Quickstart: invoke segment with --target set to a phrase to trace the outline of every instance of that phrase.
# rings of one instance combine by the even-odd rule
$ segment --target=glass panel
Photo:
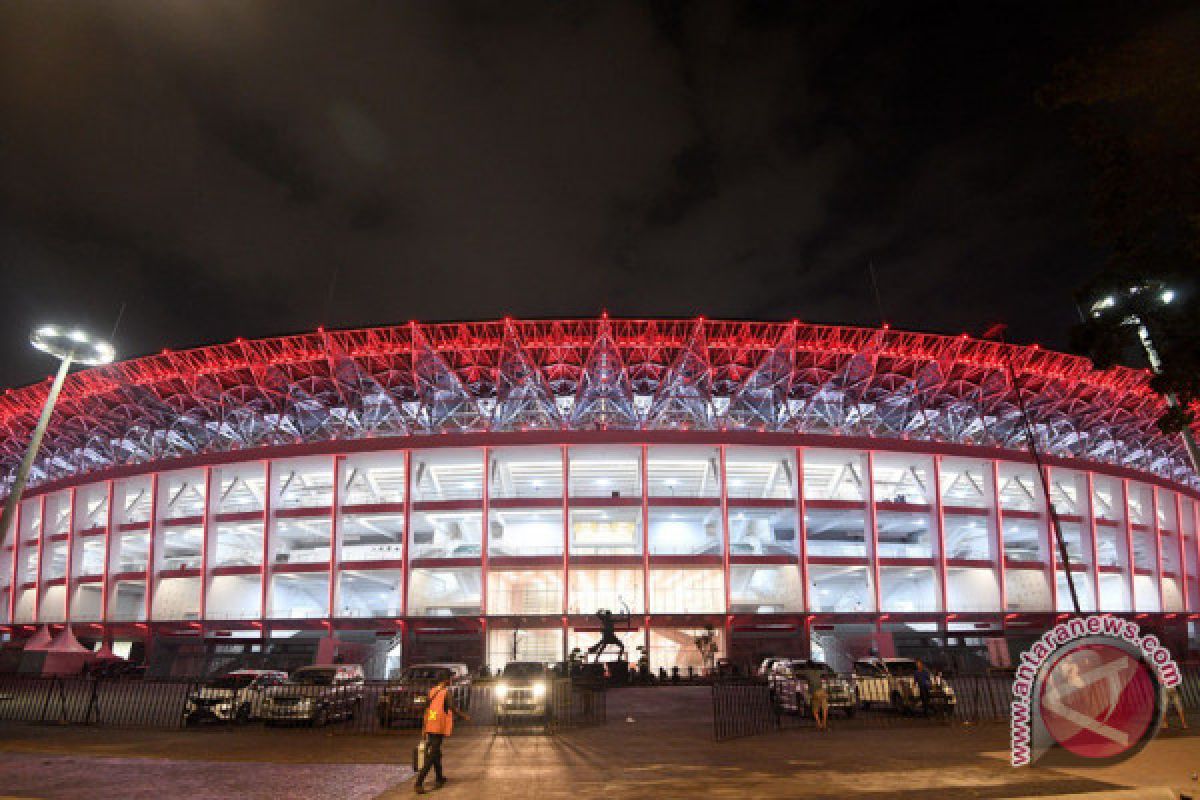
[[[642,550],[642,513],[640,508],[615,507],[615,508],[574,509],[570,511],[571,532],[570,551],[572,555],[623,555],[640,554]]]
[[[327,508],[331,506],[333,494],[333,458],[326,456],[307,458],[279,460],[272,463],[272,477],[274,495],[271,508],[278,510],[305,508]]]
[[[1157,555],[1154,535],[1151,531],[1135,530],[1133,534],[1134,559],[1135,567],[1139,570],[1157,571]]]
[[[269,616],[273,618],[304,618],[325,617],[329,615],[329,575],[325,572],[313,573],[289,573],[277,574],[272,577],[269,601]]]
[[[792,565],[732,565],[730,569],[731,613],[773,613],[803,611],[803,606],[799,566]]]
[[[200,469],[163,473],[158,476],[158,516],[161,523],[182,518],[190,518],[203,517],[205,506],[205,471]]]
[[[496,556],[526,556],[561,555],[563,547],[563,512],[559,509],[516,510],[504,509],[490,511],[491,521],[489,537],[489,554]]]
[[[984,516],[948,513],[944,514],[944,528],[946,555],[947,559],[980,560],[996,560],[993,551],[992,522],[990,516]]]
[[[842,566],[810,565],[809,570],[810,589],[809,596],[810,610],[817,612],[836,612],[841,613],[868,612],[874,610],[874,601],[870,573],[866,567],[856,566]]]
[[[1155,489],[1157,505],[1157,515],[1158,525],[1161,530],[1174,532],[1178,530],[1178,520],[1176,503],[1177,494],[1160,489]],[[46,515],[50,518],[49,505]]]
[[[1130,521],[1135,524],[1149,526],[1153,524],[1153,505],[1151,487],[1138,483],[1128,482],[1128,500]]]
[[[809,556],[835,556],[866,557],[866,515],[864,510],[852,510],[814,509],[806,509],[805,520]]]
[[[734,555],[798,555],[797,516],[794,509],[760,509],[738,508],[729,511],[731,534],[730,552]]]
[[[863,453],[853,451],[806,449],[803,456],[804,472],[804,497],[809,500],[865,501],[867,496],[866,459]]]
[[[888,612],[938,612],[940,604],[937,585],[933,569],[929,567],[880,567],[881,598],[882,610]]]
[[[76,574],[80,576],[98,576],[103,574],[104,568],[104,562],[105,544],[103,536],[92,536],[80,540],[76,546],[78,562]]]
[[[932,516],[930,512],[917,513],[889,511],[877,511],[876,521],[878,536],[878,556],[888,558],[932,558],[934,554],[932,526]]]
[[[112,552],[113,562],[111,569],[115,574],[146,571],[149,552],[149,531],[139,531],[118,534],[113,544]]]
[[[1007,607],[1005,611],[1016,612],[1043,612],[1053,610],[1049,583],[1044,572],[1040,570],[1020,569],[1008,569],[1005,574]]]
[[[257,566],[261,564],[263,555],[263,523],[261,519],[247,521],[210,523],[213,527],[213,553],[209,561],[212,566]]]
[[[873,470],[876,502],[884,502],[923,505],[931,505],[934,501],[933,478],[933,462],[930,457],[917,455],[889,453],[876,453],[873,459]]]
[[[721,512],[719,507],[702,508],[688,507],[673,508],[651,507],[649,511],[649,546],[651,555],[721,555],[723,551]]]
[[[1050,483],[1051,499],[1056,512],[1061,515],[1078,516],[1086,516],[1088,511],[1087,506],[1087,496],[1086,475],[1078,472],[1060,469],[1051,469],[1050,474]]]
[[[61,541],[43,544],[42,581],[50,581],[65,577],[66,573],[68,545],[66,541]]]
[[[1009,561],[1045,562],[1045,533],[1041,517],[1034,519],[1007,517],[1004,520],[1003,531],[1005,556]]]
[[[1093,475],[1093,482],[1092,509],[1094,517],[1098,520],[1107,520],[1120,523],[1124,518],[1124,501],[1121,483],[1118,479],[1110,478],[1100,475]]]
[[[119,621],[145,621],[146,584],[144,580],[119,580],[114,583],[109,598],[109,619]]]
[[[211,484],[214,494],[212,510],[218,513],[240,513],[262,511],[265,506],[265,464],[256,462],[252,463],[214,467],[212,473]]]
[[[159,533],[160,541],[156,549],[157,571],[170,571],[184,569],[199,569],[201,565],[203,530],[200,524],[188,525],[164,524]]]
[[[644,594],[643,573],[640,568],[572,568],[569,573],[568,613],[575,615],[581,614],[592,615],[605,608],[620,613],[627,609],[636,615],[644,612]]]
[[[1183,599],[1179,580],[1175,577],[1163,578],[1162,584],[1163,588],[1163,610],[1167,612],[1177,612],[1183,610]]]
[[[1126,552],[1128,544],[1123,530],[1106,525],[1097,526],[1097,565],[1119,567],[1124,570],[1128,570],[1128,560]]]
[[[271,536],[272,564],[327,563],[330,557],[330,520],[325,517],[301,518],[276,518],[272,521],[274,529]]]
[[[399,512],[385,513],[346,514],[342,517],[339,533],[340,558],[344,562],[399,560],[403,554],[404,514]]]
[[[157,620],[200,619],[200,609],[201,579],[197,577],[160,578],[155,589],[153,604],[153,618]]]
[[[704,627],[686,628],[656,628],[650,630],[650,644],[648,656],[652,670],[664,669],[670,674],[676,667],[684,677],[690,672],[697,675],[704,673],[705,666],[701,652],[696,645],[696,639],[706,634]],[[717,625],[714,630],[719,648],[714,658],[719,659],[726,655],[723,629]]]
[[[990,462],[958,458],[943,458],[940,462],[939,480],[941,489],[943,505],[954,507],[987,508],[992,506],[992,468]],[[1003,477],[1000,485],[1004,487]]]
[[[102,617],[102,587],[100,583],[85,583],[77,586],[72,597],[71,606],[71,616],[74,621],[99,621]]]
[[[405,492],[404,454],[399,451],[365,455],[351,455],[342,460],[339,467],[341,482],[339,502],[344,506],[395,504],[404,502]]]
[[[498,674],[509,661],[537,662],[553,664],[564,660],[563,651],[563,633],[561,628],[525,628],[515,629],[493,628],[488,631],[487,650],[487,662],[493,673]]]
[[[401,610],[401,591],[402,575],[400,570],[345,570],[340,573],[337,600],[337,617],[385,617],[399,615]]]
[[[23,590],[19,590],[17,594],[17,601],[14,607],[14,621],[20,623],[30,623],[34,622],[33,613],[37,590],[33,588]]]
[[[991,612],[1000,610],[1000,599],[999,584],[994,570],[982,568],[964,568],[950,567],[947,572],[947,596],[948,612]]]
[[[57,623],[65,621],[65,610],[66,588],[63,584],[51,587],[44,588],[38,611],[39,622],[46,623]]]
[[[1040,481],[1034,466],[1000,462],[998,466],[1000,506],[1005,510],[1030,511],[1044,512],[1044,501]]]
[[[46,497],[45,514],[45,524],[44,528],[48,536],[57,536],[69,533],[71,522],[71,505],[69,492],[64,491],[52,494]]]
[[[461,500],[480,500],[482,496],[483,472],[483,452],[480,448],[414,451],[412,455],[412,481],[413,501],[418,502]]]
[[[731,446],[726,449],[726,467],[729,498],[782,499],[794,499],[796,479],[795,450],[787,448],[748,447]]]
[[[262,578],[257,575],[227,575],[211,577],[206,602],[206,618],[215,620],[228,619],[256,619],[261,616],[262,596]]]
[[[1082,612],[1096,611],[1091,579],[1087,573],[1079,571],[1072,571],[1072,577],[1080,606]],[[1065,572],[1059,569],[1056,573],[1056,584],[1058,611],[1073,611],[1073,605]]]
[[[657,446],[649,448],[647,470],[650,497],[718,497],[720,493],[719,455],[718,448],[706,447]]]
[[[481,570],[477,568],[418,568],[412,570],[410,577],[409,614],[416,616],[465,616],[478,615],[481,610]]]
[[[637,447],[605,446],[570,447],[569,454],[570,493],[572,497],[640,497],[641,475],[641,450]]]
[[[563,578],[561,570],[538,569],[532,570],[490,571],[488,577],[488,599],[487,610],[489,615],[561,615],[563,599]]]
[[[1132,607],[1130,602],[1128,580],[1125,575],[1113,573],[1100,573],[1098,581],[1100,596],[1100,608],[1105,611],[1131,611]]]
[[[31,542],[39,538],[42,527],[42,514],[40,497],[22,501],[20,506],[19,521],[21,534],[20,538],[22,542]]]
[[[1090,548],[1090,531],[1079,523],[1060,520],[1059,525],[1067,551],[1067,555],[1073,564],[1086,564],[1090,562],[1089,554]],[[1053,543],[1055,549],[1056,561],[1061,563],[1062,559],[1057,540]]]
[[[650,613],[712,613],[723,612],[725,608],[724,585],[722,570],[702,568],[681,568],[677,569],[650,569]]]
[[[557,447],[514,447],[510,448],[498,448],[491,451],[491,463],[489,477],[489,490],[493,498],[558,498],[562,496],[563,486],[563,466],[561,449]]]
[[[481,554],[482,511],[416,512],[412,513],[412,558],[479,558]]]
[[[1155,613],[1161,611],[1161,607],[1158,587],[1153,576],[1141,575],[1136,575],[1134,579],[1135,611]]]

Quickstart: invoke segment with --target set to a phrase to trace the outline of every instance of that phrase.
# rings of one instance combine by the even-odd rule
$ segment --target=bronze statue
[[[621,661],[625,660],[625,648],[623,642],[616,636],[615,629],[617,621],[629,622],[630,615],[627,613],[620,618],[615,617],[609,609],[602,609],[597,612],[596,616],[600,623],[601,629],[601,640],[587,649],[589,654],[595,662],[604,654],[609,645],[615,645],[618,650],[617,659]]]

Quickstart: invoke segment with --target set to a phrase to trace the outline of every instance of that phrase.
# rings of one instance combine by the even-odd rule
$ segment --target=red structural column
[[[331,467],[332,471],[330,519],[330,531],[328,606],[327,626],[331,639],[333,635],[334,621],[336,614],[336,598],[338,550],[338,530],[340,495],[340,471],[339,467],[342,456],[333,455]]]
[[[270,567],[271,540],[272,534],[272,507],[273,485],[272,462],[269,458],[262,461],[264,480],[262,526],[262,558],[260,568],[260,620],[263,626],[262,631],[264,644],[268,637],[267,625],[266,621],[269,617],[270,583],[271,578]]]
[[[1124,527],[1127,547],[1126,556],[1127,564],[1129,609],[1137,610],[1136,595],[1136,562],[1134,552],[1132,524],[1130,513],[1128,479],[1121,479]]]
[[[144,609],[147,633],[145,642],[147,655],[145,663],[149,663],[149,651],[152,638],[150,634],[150,627],[153,620],[153,599],[155,584],[155,548],[158,531],[158,491],[159,475],[156,471],[151,477],[150,517],[148,531],[148,541],[145,586]]]
[[[75,507],[77,496],[77,489],[73,487],[69,490],[68,499],[69,504],[67,534],[67,551],[65,563],[64,580],[64,621],[69,628],[71,621],[71,606],[74,565],[74,551]]]
[[[1187,563],[1184,544],[1185,532],[1183,522],[1183,513],[1184,497],[1175,492],[1176,526],[1178,549],[1178,560],[1179,582],[1181,598],[1181,610],[1188,611],[1188,592]]]
[[[941,493],[941,456],[935,455],[933,461],[933,495],[934,523],[936,527],[937,555],[937,561],[939,572],[939,588],[940,610],[945,614],[950,612],[948,601],[948,571],[946,553],[945,523]]]
[[[407,618],[408,612],[408,601],[410,585],[412,529],[412,520],[413,487],[411,461],[412,450],[405,450],[403,454],[405,479],[403,536],[401,556],[402,562],[401,568],[402,574],[401,593],[401,618]]]
[[[1098,528],[1096,520],[1095,505],[1094,476],[1090,469],[1086,474],[1086,483],[1087,501],[1086,505],[1091,541],[1091,557],[1089,573],[1092,581],[1093,609],[1101,611],[1100,594],[1100,579],[1098,537]]]
[[[650,577],[648,507],[649,488],[648,479],[648,446],[643,443],[640,447],[640,488],[641,496],[643,583],[643,637],[647,654],[650,652],[650,622],[651,616],[650,593]]]
[[[1008,613],[1006,571],[1006,556],[1004,544],[1003,519],[999,475],[999,464],[997,460],[990,459],[992,476],[991,485],[992,520],[994,528],[991,543],[994,554],[1000,601],[1001,614]]]
[[[1054,613],[1058,613],[1059,609],[1058,598],[1058,561],[1059,553],[1054,522],[1056,515],[1052,505],[1052,497],[1047,500],[1048,504],[1044,509],[1044,524],[1043,528],[1044,542],[1046,546],[1047,562],[1049,566],[1048,578],[1051,597],[1051,608]],[[1051,486],[1051,472],[1050,467],[1045,467],[1040,478],[1047,486]]]
[[[562,586],[562,649],[564,663],[567,659],[569,642],[569,603],[570,581],[569,548],[569,499],[570,493],[569,470],[569,454],[567,445],[562,445],[560,449],[561,455],[562,485],[561,493],[562,497],[562,563],[563,567]]]
[[[111,567],[112,545],[115,532],[114,525],[116,498],[116,480],[108,480],[106,526],[104,548],[104,563],[102,577],[101,602],[101,620],[104,627],[106,638],[111,638],[111,632],[109,628],[109,600],[111,573]]]
[[[212,510],[212,467],[204,467],[204,493],[201,529],[201,561],[199,617],[202,631],[204,625],[208,618],[207,609],[207,599],[210,567],[209,562],[209,539],[211,530],[210,521]]]
[[[491,448],[485,446],[482,450],[483,466],[483,474],[481,484],[482,497],[481,502],[482,523],[481,528],[481,590],[480,607],[481,625],[486,631],[486,619],[487,613],[490,531],[490,466]],[[484,645],[485,659],[488,645],[485,637]]]
[[[1158,489],[1153,485],[1149,487],[1151,498],[1151,519],[1155,550],[1155,574],[1154,578],[1159,600],[1157,612],[1161,613],[1165,611],[1165,596],[1163,590],[1164,577],[1163,572],[1161,535],[1162,535],[1159,514]]]
[[[719,476],[720,510],[723,534],[722,553],[724,592],[724,610],[728,619],[732,619],[731,608],[731,567],[729,517],[727,483],[727,454],[725,445],[720,445],[719,450]]]
[[[796,467],[795,472],[795,505],[797,517],[796,522],[798,563],[801,585],[802,610],[808,615],[811,611],[809,593],[809,586],[807,552],[807,531],[804,480],[804,447],[795,447],[794,454]],[[807,620],[805,628],[807,633]]]
[[[33,618],[35,622],[41,622],[41,609],[42,577],[44,569],[44,546],[46,535],[46,496],[44,493],[39,499],[39,516],[37,546],[37,565],[34,576],[35,581],[33,609]]]
[[[21,537],[21,526],[23,514],[24,503],[19,503],[11,525],[13,526],[11,539],[13,547],[13,551],[11,567],[11,582],[9,588],[9,621],[15,624],[17,620],[15,607],[19,596],[18,591],[18,585]],[[2,532],[7,536],[8,532]]]
[[[872,451],[867,451],[866,456],[865,492],[868,554],[873,575],[874,593],[874,609],[878,620],[883,611],[882,605],[881,574],[878,553],[878,534],[875,505],[874,488],[873,455]]]

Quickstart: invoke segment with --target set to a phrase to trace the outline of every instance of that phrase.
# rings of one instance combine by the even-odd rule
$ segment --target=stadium
[[[152,674],[193,674],[218,664],[340,659],[368,663],[376,677],[402,663],[435,660],[498,668],[511,658],[559,661],[597,641],[599,609],[612,610],[632,661],[643,647],[653,669],[701,665],[694,638],[712,625],[722,658],[747,667],[765,655],[822,656],[833,662],[868,654],[937,654],[939,662],[1003,663],[1009,643],[1037,634],[1072,606],[1072,583],[1081,608],[1131,615],[1182,655],[1196,646],[1200,604],[1197,532],[1200,483],[1179,442],[1154,425],[1164,406],[1144,370],[1097,369],[1080,357],[968,337],[782,322],[599,319],[418,324],[312,333],[169,352],[76,372],[67,382],[0,558],[0,625],[9,655],[66,629],[88,649],[103,647],[148,664]],[[49,387],[38,383],[0,397],[0,471],[8,491]],[[1033,432],[1065,548],[1060,548],[1026,430]]]

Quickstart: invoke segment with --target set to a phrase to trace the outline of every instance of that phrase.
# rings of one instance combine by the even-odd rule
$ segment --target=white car
[[[897,711],[908,713],[921,707],[920,693],[915,682],[916,660],[907,658],[884,658],[872,657],[857,660],[854,665],[854,679],[858,697],[864,709],[872,705],[890,706]],[[930,705],[932,709],[945,713],[952,712],[956,704],[956,698],[953,688],[937,674],[931,671]]]
[[[185,725],[194,725],[206,720],[246,723],[261,717],[262,702],[268,690],[283,683],[288,678],[285,671],[245,669],[234,671],[214,680],[187,697],[184,713]]]

